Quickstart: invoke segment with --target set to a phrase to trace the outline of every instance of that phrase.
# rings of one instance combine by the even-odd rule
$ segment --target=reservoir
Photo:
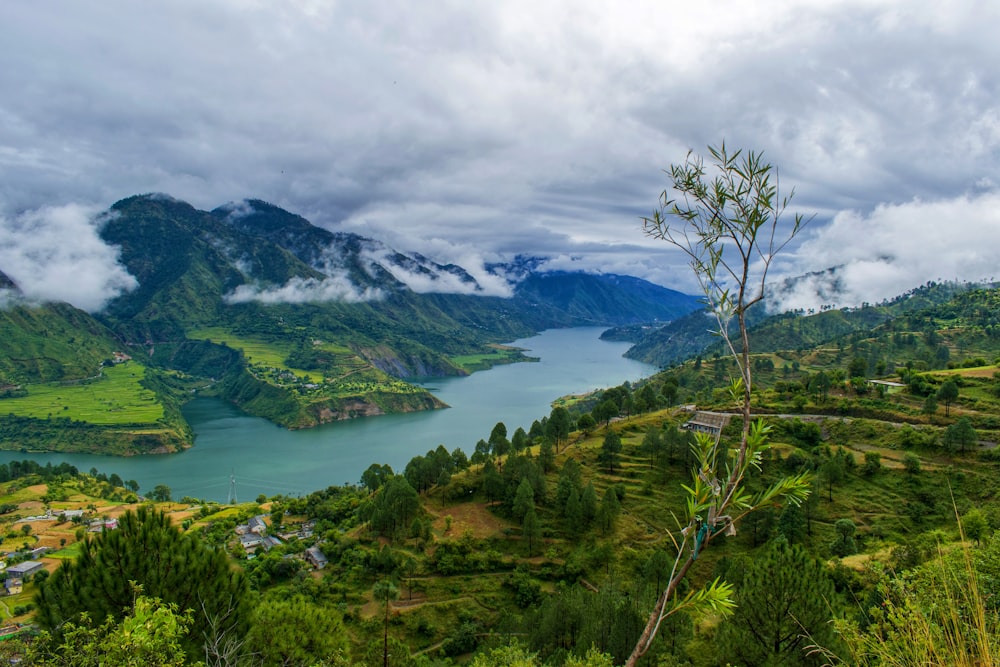
[[[464,377],[430,379],[420,383],[449,405],[448,409],[356,419],[293,432],[244,413],[220,399],[198,398],[185,405],[184,414],[195,431],[195,446],[178,454],[134,457],[114,457],[84,454],[0,452],[0,462],[28,459],[53,464],[66,461],[85,472],[95,468],[107,474],[116,473],[126,480],[137,480],[141,494],[162,483],[170,487],[175,500],[185,496],[226,502],[234,487],[237,501],[251,501],[259,495],[304,495],[327,486],[358,483],[362,472],[372,463],[387,464],[400,473],[411,459],[443,444],[450,452],[458,446],[470,457],[478,440],[487,438],[495,423],[503,421],[510,437],[519,426],[528,430],[532,422],[549,415],[552,401],[560,396],[614,386],[653,374],[655,367],[622,357],[629,343],[600,341],[601,327],[555,329],[511,343],[541,361],[499,366]]]

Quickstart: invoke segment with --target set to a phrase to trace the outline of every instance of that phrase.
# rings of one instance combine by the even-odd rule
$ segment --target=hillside
[[[120,452],[169,451],[191,444],[178,405],[196,392],[219,396],[254,414],[291,428],[303,428],[335,420],[444,407],[439,400],[407,378],[463,374],[495,364],[525,360],[521,352],[497,345],[547,328],[671,319],[694,307],[689,297],[630,277],[563,273],[520,272],[506,295],[492,294],[461,266],[437,263],[419,254],[399,252],[374,239],[319,228],[298,216],[256,199],[205,212],[165,195],[140,195],[118,201],[101,220],[101,239],[119,250],[121,264],[139,284],[91,316],[65,304],[36,305],[19,302],[14,284],[6,279],[7,306],[0,311],[0,326],[10,344],[0,351],[0,382],[18,392],[53,394],[58,382],[89,380],[93,391],[112,391],[100,376],[101,364],[117,352],[143,366],[144,385],[164,416],[152,422],[123,417],[113,432],[75,405],[78,399],[70,394],[41,415],[46,418],[72,414],[73,431],[102,431],[96,447],[76,437],[51,438],[71,422],[36,423],[39,414],[16,402],[0,406],[0,424],[10,436],[0,439],[0,447]],[[109,446],[107,442],[122,439],[148,444]],[[496,264],[491,280],[500,281],[505,268]],[[117,406],[139,399],[136,387],[132,396]]]

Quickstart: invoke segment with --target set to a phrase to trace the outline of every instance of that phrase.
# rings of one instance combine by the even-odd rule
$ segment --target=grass
[[[192,331],[187,334],[190,338],[198,340],[209,340],[242,351],[249,364],[290,372],[306,382],[322,382],[322,375],[302,369],[290,368],[285,361],[292,350],[291,344],[268,341],[251,337],[244,337],[238,336],[220,327],[211,327]],[[346,348],[325,344],[323,349],[333,352],[351,352]]]
[[[154,393],[142,386],[141,381],[145,378],[146,368],[131,360],[123,364],[104,368],[100,376],[95,379],[72,384],[60,383],[51,383],[26,386],[27,395],[0,399],[0,413],[8,413],[18,416],[42,419],[58,417],[100,425],[155,424],[164,417],[164,409]]]
[[[515,363],[521,361],[534,360],[523,355],[523,349],[504,345],[490,345],[492,352],[454,356],[449,358],[453,363],[470,373],[475,371],[484,370],[500,364]]]

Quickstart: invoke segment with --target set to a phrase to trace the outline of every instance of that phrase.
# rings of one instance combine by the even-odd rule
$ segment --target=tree
[[[150,499],[156,502],[167,502],[171,501],[171,491],[170,487],[164,484],[159,484],[154,487],[150,494]]]
[[[181,667],[188,664],[182,645],[192,623],[191,613],[180,614],[174,605],[165,604],[160,600],[138,595],[129,611],[120,621],[110,616],[99,626],[95,626],[90,616],[83,614],[77,622],[67,621],[56,636],[45,630],[30,645],[22,663],[39,667],[97,667],[107,665],[119,667],[145,667],[153,665],[164,667]]]
[[[386,481],[395,474],[389,465],[373,463],[363,472],[360,479],[361,483],[368,491],[373,493],[379,489]]]
[[[959,396],[959,388],[954,380],[949,379],[942,383],[937,392],[937,399],[945,404],[946,412],[946,417],[950,416],[950,406]]]
[[[843,480],[846,475],[846,469],[844,463],[844,459],[838,455],[831,455],[824,460],[819,469],[820,474],[827,484],[828,494],[828,500],[832,503],[832,491],[834,484],[838,483]]]
[[[403,475],[395,475],[386,481],[362,509],[360,516],[369,522],[369,527],[374,533],[391,538],[395,538],[405,533],[420,509],[418,494]]]
[[[389,609],[391,601],[398,598],[399,594],[398,589],[389,581],[383,580],[376,583],[373,589],[373,598],[383,604],[384,608],[383,647],[383,665],[389,666],[389,644],[388,637]]]
[[[829,648],[835,640],[835,633],[830,621],[830,603],[834,593],[834,587],[821,562],[808,555],[803,548],[776,541],[766,548],[762,555],[747,560],[736,594],[736,609],[730,618],[723,622],[716,639],[722,654],[720,662],[747,665],[801,665],[820,664],[807,656],[805,649],[813,644]]]
[[[498,422],[493,428],[489,437],[488,443],[491,451],[494,457],[500,457],[506,455],[510,449],[510,443],[507,439],[507,430],[506,425],[502,422]]]
[[[330,609],[312,604],[300,595],[285,599],[270,596],[264,598],[256,607],[252,628],[248,638],[250,647],[262,666],[309,665],[327,664],[340,655],[346,654],[348,647],[348,638],[339,613]]]
[[[535,546],[541,542],[542,536],[542,527],[535,511],[534,506],[531,506],[525,514],[522,523],[522,535],[528,544],[528,558],[533,557]]]
[[[597,516],[597,521],[602,531],[606,535],[613,531],[615,523],[620,512],[620,505],[616,492],[612,487],[605,490]]]
[[[835,527],[837,535],[830,548],[834,556],[843,557],[854,554],[857,550],[854,538],[856,531],[856,527],[851,519],[843,518],[835,521]]]
[[[208,548],[204,543],[179,531],[165,513],[144,506],[120,516],[117,530],[103,532],[81,543],[81,551],[75,560],[64,562],[43,585],[35,596],[37,611],[36,620],[43,628],[57,632],[68,621],[77,622],[85,612],[92,619],[112,618],[121,621],[134,607],[137,585],[141,587],[142,594],[175,606],[182,613],[192,612],[192,629],[184,646],[191,657],[202,654],[205,638],[217,633],[244,634],[249,621],[249,593],[246,579],[241,571],[231,567],[225,552]]]
[[[971,423],[968,417],[963,417],[947,427],[942,437],[943,443],[947,450],[953,453],[957,450],[964,454],[967,448],[975,445],[978,440],[978,435]]]
[[[609,473],[613,474],[620,454],[622,450],[622,441],[620,436],[615,430],[609,430],[604,439],[598,457],[599,462],[606,467]]]
[[[551,412],[547,424],[547,430],[555,442],[558,451],[559,444],[569,437],[572,421],[569,411],[564,406],[556,406]]]
[[[580,431],[589,436],[592,431],[596,428],[596,422],[591,413],[585,413],[578,418],[577,426]]]
[[[802,543],[807,533],[806,517],[801,504],[786,503],[783,508],[778,520],[778,531],[785,540],[790,544]]]
[[[515,520],[522,520],[528,511],[534,508],[534,491],[533,487],[528,479],[524,476],[518,485],[513,502],[512,515]]]
[[[925,398],[922,408],[922,412],[929,417],[933,417],[937,410],[937,399],[936,395],[932,393]]]
[[[976,541],[977,545],[980,545],[983,538],[987,536],[989,528],[989,524],[985,514],[980,508],[971,508],[962,518],[962,528],[966,537]]]
[[[809,493],[809,473],[783,478],[756,494],[751,494],[743,483],[748,472],[760,465],[761,456],[768,446],[769,427],[751,416],[752,374],[748,319],[749,310],[764,299],[767,274],[776,255],[800,232],[805,220],[796,214],[791,229],[779,236],[779,224],[790,198],[780,199],[777,174],[759,153],[728,152],[724,144],[719,148],[709,147],[716,178],[708,177],[704,161],[690,153],[683,164],[670,166],[669,175],[672,187],[681,197],[675,201],[667,190],[661,195],[659,209],[642,221],[646,233],[673,245],[687,255],[710,313],[715,317],[720,337],[739,373],[729,389],[739,405],[742,417],[740,439],[731,456],[721,455],[727,445],[705,434],[698,434],[694,450],[697,461],[691,485],[685,487],[687,499],[683,530],[678,538],[674,573],[659,597],[625,666],[632,667],[650,648],[663,621],[677,611],[694,606],[709,607],[721,612],[731,609],[730,587],[717,581],[678,600],[674,595],[701,551],[717,536],[734,533],[736,522],[754,508],[769,505],[782,498],[798,503]]]
[[[812,377],[809,382],[809,389],[818,396],[821,402],[825,402],[828,397],[830,389],[832,385],[830,378],[825,372],[820,371]]]
[[[555,466],[556,457],[551,440],[547,438],[543,438],[542,442],[539,449],[539,463],[544,473],[551,472]]]
[[[603,422],[606,426],[609,425],[611,420],[619,414],[619,407],[613,400],[607,399],[599,403],[592,411],[592,416],[596,422]]]

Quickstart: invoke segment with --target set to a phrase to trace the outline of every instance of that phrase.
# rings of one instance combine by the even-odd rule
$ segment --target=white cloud
[[[0,233],[5,239],[0,248],[0,269],[16,283],[27,299],[34,301],[64,301],[84,310],[96,312],[110,299],[137,286],[137,281],[118,262],[118,249],[105,244],[98,235],[100,222],[96,208],[74,204],[44,207],[10,217],[0,217]]]
[[[229,303],[244,303],[253,301],[269,304],[289,304],[335,302],[353,303],[380,300],[383,296],[381,291],[372,288],[360,289],[351,282],[347,276],[331,276],[323,280],[292,278],[285,285],[264,287],[257,285],[240,285],[224,298]]]
[[[812,0],[692,3],[519,0],[489,4],[446,1],[361,3],[196,1],[83,3],[58,0],[6,6],[0,33],[0,211],[15,212],[90,201],[102,207],[137,192],[163,191],[203,209],[247,197],[264,199],[332,229],[371,226],[398,248],[418,248],[434,239],[474,250],[478,257],[515,253],[577,256],[589,269],[633,273],[682,290],[691,288],[684,260],[643,239],[636,218],[650,212],[665,182],[661,169],[683,159],[686,150],[720,142],[762,150],[781,169],[783,184],[797,187],[796,207],[821,213],[822,224],[849,210],[864,217],[893,202],[949,200],[995,186],[1000,160],[1000,42],[994,38],[1000,5],[969,0]]]
[[[929,281],[980,281],[996,279],[1000,254],[1000,191],[995,191],[933,201],[913,200],[905,203],[880,205],[869,214],[848,211],[837,214],[829,225],[821,227],[795,250],[791,265],[784,269],[786,276],[838,267],[834,273],[819,275],[800,285],[796,293],[783,299],[782,308],[817,308],[824,305],[853,306],[894,297]]]

